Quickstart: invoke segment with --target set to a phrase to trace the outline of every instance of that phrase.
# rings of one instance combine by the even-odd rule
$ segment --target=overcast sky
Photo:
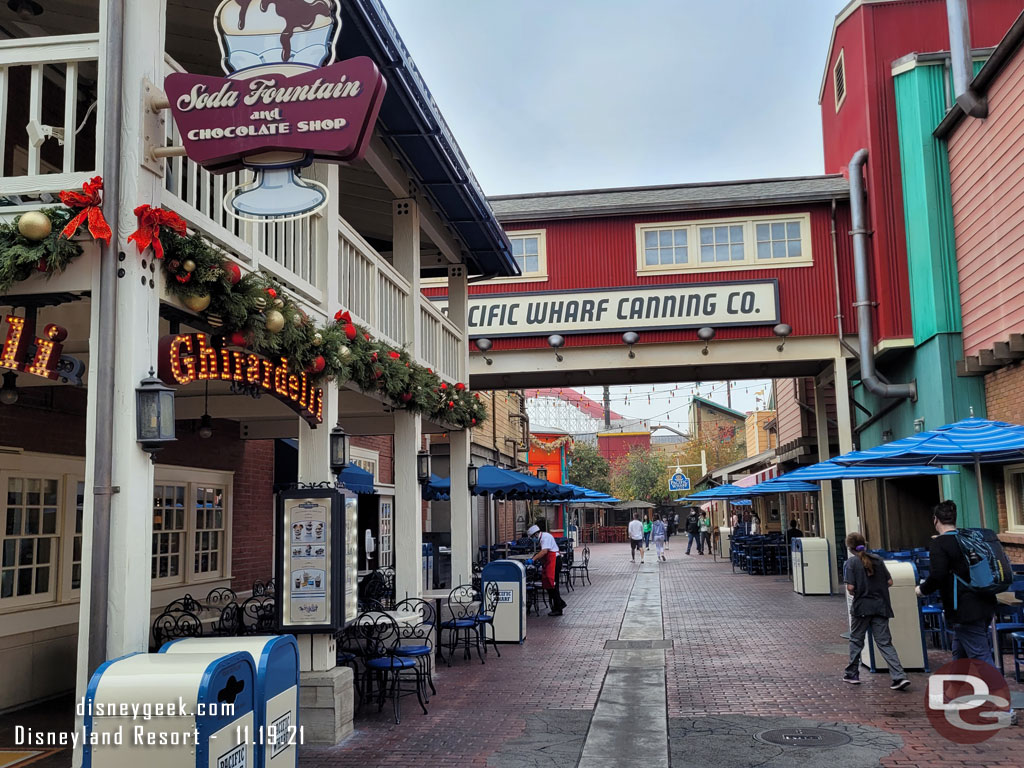
[[[834,17],[847,0],[621,0],[383,0],[473,171],[488,195],[819,174],[823,171],[818,91]],[[675,424],[686,422],[683,389],[647,386],[644,393],[614,388],[613,408],[623,414]],[[767,391],[767,382],[743,382],[733,390],[733,407],[752,411],[757,391]],[[701,393],[725,404],[725,386],[704,385]]]

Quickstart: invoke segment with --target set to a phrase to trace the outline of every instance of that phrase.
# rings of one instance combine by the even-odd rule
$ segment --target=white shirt
[[[628,523],[628,534],[631,539],[638,540],[643,540],[643,527],[641,521],[634,519]]]
[[[539,540],[539,548],[542,550],[550,550],[556,557],[559,553],[559,549],[553,536],[548,532],[544,531],[540,533]]]

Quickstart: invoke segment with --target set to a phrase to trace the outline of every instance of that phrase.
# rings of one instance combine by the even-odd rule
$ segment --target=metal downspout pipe
[[[973,79],[973,61],[971,51],[969,21],[966,4],[966,0],[946,0],[947,15],[949,31],[952,77],[956,102],[967,115],[978,118],[987,117],[988,111],[987,99],[972,90],[969,85]]]
[[[861,381],[869,392],[882,398],[909,398],[916,401],[917,393],[916,382],[897,384],[882,383],[875,369],[871,310],[874,303],[869,299],[868,255],[867,238],[869,233],[866,227],[865,204],[865,190],[863,176],[863,167],[868,156],[868,150],[861,148],[853,156],[849,165],[851,217],[852,228],[850,233],[853,239],[856,294],[855,307],[857,311]]]

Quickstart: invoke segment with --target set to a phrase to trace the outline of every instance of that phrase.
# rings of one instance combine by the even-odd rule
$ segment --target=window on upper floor
[[[521,270],[523,278],[545,278],[547,274],[545,232],[543,230],[524,232],[512,232],[508,234],[512,247],[512,253]]]
[[[1008,532],[1024,533],[1024,463],[1005,467],[1004,472],[1004,485],[1007,515],[1007,528]]]
[[[788,217],[769,216],[724,220],[662,223],[637,226],[638,274],[655,273],[709,272],[728,270],[805,266],[812,264],[809,234],[810,218],[807,213]]]
[[[844,56],[844,50],[841,49],[835,65],[833,69],[833,80],[836,112],[838,112],[846,96],[846,82]]]

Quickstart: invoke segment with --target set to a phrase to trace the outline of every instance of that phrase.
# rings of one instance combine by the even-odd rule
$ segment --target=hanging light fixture
[[[475,340],[474,344],[481,353],[487,365],[493,365],[493,359],[487,357],[487,352],[491,350],[492,346],[492,340],[485,338],[480,338]]]
[[[13,372],[8,372],[3,374],[3,384],[0,390],[0,403],[7,405],[13,405],[19,400],[19,393],[16,384],[17,374]]]
[[[430,454],[426,451],[420,451],[417,455],[417,477],[420,484],[427,484],[430,480]]]
[[[141,381],[136,391],[137,440],[144,451],[153,454],[163,448],[166,443],[176,440],[175,434],[174,389],[165,385],[160,379],[155,376],[155,372],[151,367],[149,376]]]
[[[26,20],[42,14],[44,9],[40,4],[34,0],[8,0],[7,5],[9,9],[15,13],[21,18]]]
[[[633,331],[628,331],[622,334],[622,342],[627,345],[629,349],[628,355],[631,359],[635,358],[635,353],[632,346],[639,342],[639,334]]]
[[[479,475],[479,468],[471,461],[468,467],[468,484],[470,491],[478,485]]]
[[[547,481],[548,471],[546,467],[540,466],[537,471],[537,478],[543,481]]]
[[[349,437],[341,426],[337,425],[332,430],[330,434],[330,465],[332,474],[337,475],[346,468],[350,460]]]
[[[709,355],[709,342],[715,338],[716,330],[712,327],[702,327],[697,332],[698,338],[704,342],[704,347],[702,350],[702,355]]]
[[[565,346],[565,340],[563,336],[558,334],[554,334],[549,336],[547,340],[550,347],[556,350],[555,354],[557,362],[562,362],[564,358],[558,351],[560,349]]]
[[[787,338],[792,334],[793,330],[789,324],[781,323],[773,327],[773,333],[778,337],[782,339],[781,343],[777,347],[777,351],[782,352],[784,348]]]
[[[209,381],[207,380],[205,384],[206,386],[204,397],[204,413],[201,418],[198,433],[200,438],[205,439],[211,438],[213,434],[213,428],[212,419],[208,411],[208,397]]]

